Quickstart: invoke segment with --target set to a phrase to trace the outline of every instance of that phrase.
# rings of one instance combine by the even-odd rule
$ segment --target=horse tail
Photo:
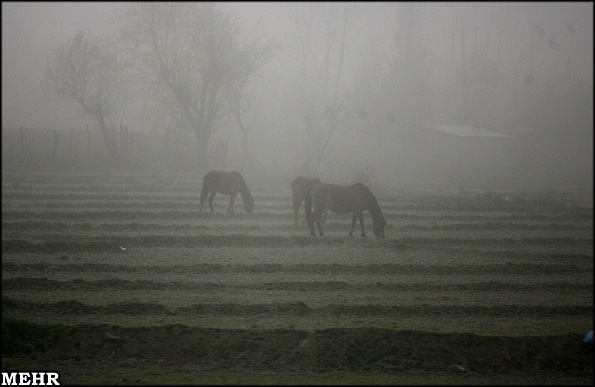
[[[306,190],[305,197],[305,211],[307,223],[308,227],[312,228],[312,202],[311,191],[313,187],[311,187]]]

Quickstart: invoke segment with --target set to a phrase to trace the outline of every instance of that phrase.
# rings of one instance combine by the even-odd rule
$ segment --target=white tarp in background
[[[504,138],[513,137],[510,135],[504,134],[481,128],[470,125],[423,125],[425,128],[435,130],[442,132],[459,136],[468,137],[485,137]]]

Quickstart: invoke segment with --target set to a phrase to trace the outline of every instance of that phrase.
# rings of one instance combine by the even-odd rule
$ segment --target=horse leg
[[[358,217],[355,211],[353,213],[351,225],[350,230],[348,235],[349,237],[353,237],[353,233]]]
[[[320,236],[324,236],[323,231],[321,227],[320,220],[320,214],[318,209],[314,209],[312,213],[312,219],[313,219],[310,225],[310,235],[315,236],[316,236],[315,227],[317,224],[319,232]]]
[[[315,224],[314,224],[315,222],[313,221],[310,227],[310,234],[311,236],[315,236],[315,237],[317,236],[315,230]]]
[[[314,222],[313,222],[310,228],[310,235],[312,236],[316,236],[314,237],[318,236],[316,235]]]
[[[310,235],[315,236],[317,236],[315,230],[316,225],[318,225],[318,227],[321,237],[323,234],[321,228],[320,230],[320,225],[318,215],[318,209],[314,209],[312,213],[312,220],[310,225]]]
[[[310,235],[312,236],[316,236],[314,222],[315,224],[314,217],[316,210],[313,211],[311,192],[312,188],[308,188],[310,189],[306,190],[304,201],[305,207],[305,215],[307,222],[308,226],[310,229]]]
[[[359,213],[359,218],[361,230],[361,237],[367,237],[367,235],[365,233],[364,226],[363,211]]]
[[[319,235],[321,236],[325,235],[324,234],[322,227],[321,216],[323,211],[319,211],[318,209],[316,210],[315,211],[315,220],[319,230]]]
[[[312,220],[310,224],[309,223],[310,229],[310,235],[313,236],[317,236],[315,230],[315,225],[317,222],[316,214],[316,210],[314,210],[312,214]]]
[[[232,194],[230,198],[230,202],[227,211],[228,213],[231,212],[233,213],[233,209],[235,197],[238,194]]]
[[[200,205],[199,212],[202,212],[203,204],[207,198],[208,196],[208,190],[207,186],[203,181],[203,187],[201,191],[200,200]]]
[[[298,220],[298,214],[300,211],[300,206],[302,205],[302,201],[297,199],[294,194],[293,199],[293,219],[295,222],[295,224],[298,224],[297,218]],[[304,219],[304,223],[306,221],[305,217]]]
[[[307,219],[305,216],[302,223],[302,225],[305,225],[307,223]],[[300,204],[301,206],[301,201]],[[298,207],[299,209],[299,206]],[[298,211],[299,213],[299,210]],[[297,221],[297,218],[296,219]]]
[[[214,213],[213,201],[216,194],[216,191],[214,191],[209,195],[208,199],[210,207],[212,213]]]

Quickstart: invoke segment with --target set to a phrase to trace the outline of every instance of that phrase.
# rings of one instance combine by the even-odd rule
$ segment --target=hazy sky
[[[510,3],[490,2],[486,3],[415,3],[420,31],[418,38],[423,40],[431,53],[430,59],[437,63],[448,63],[453,57],[453,42],[450,27],[478,27],[477,35],[469,35],[469,46],[484,44],[490,55],[497,56],[511,69],[527,63],[527,53],[539,46],[538,54],[533,59],[538,70],[546,74],[563,68],[568,52],[573,56],[573,71],[592,83],[593,74],[593,2],[575,3]],[[41,103],[48,100],[47,92],[41,86],[44,69],[54,48],[72,37],[79,27],[99,36],[105,36],[116,33],[120,24],[116,11],[125,3],[109,2],[50,2],[2,2],[2,126],[63,126],[64,115],[55,111],[58,102]],[[353,19],[353,47],[349,52],[347,68],[357,69],[368,51],[389,53],[396,26],[408,17],[405,3],[367,2],[363,3],[351,3]],[[296,3],[271,2],[255,3],[248,2],[236,3],[219,3],[221,8],[232,13],[245,24],[246,28],[278,41],[289,47],[278,60],[282,63],[290,63],[289,55],[293,42]],[[556,49],[543,49],[548,43]]]

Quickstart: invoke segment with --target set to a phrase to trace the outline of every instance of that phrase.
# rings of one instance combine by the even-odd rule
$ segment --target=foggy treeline
[[[391,3],[276,3],[283,13],[261,18],[254,27],[243,13],[251,4],[234,13],[235,3],[127,3],[114,9],[113,19],[119,26],[116,33],[98,37],[83,27],[52,50],[44,69],[43,84],[49,99],[64,106],[64,117],[73,117],[65,127],[38,127],[2,119],[3,169],[74,171],[78,170],[190,172],[200,176],[209,169],[238,169],[248,176],[289,181],[300,173],[346,183],[357,179],[400,190],[425,188],[459,190],[465,187],[488,190],[535,187],[554,187],[568,191],[593,188],[593,62],[585,63],[579,52],[592,49],[592,34],[584,41],[584,28],[562,14],[554,14],[554,23],[530,17],[532,5],[486,3],[475,6],[483,16],[445,20],[437,32],[430,18],[448,10],[449,4]],[[389,23],[381,31],[374,21],[380,13],[389,14]],[[283,24],[280,31],[272,32],[263,27],[269,19]],[[252,4],[256,16],[266,5]],[[465,12],[466,4],[451,4]],[[514,14],[526,23],[515,24]]]

